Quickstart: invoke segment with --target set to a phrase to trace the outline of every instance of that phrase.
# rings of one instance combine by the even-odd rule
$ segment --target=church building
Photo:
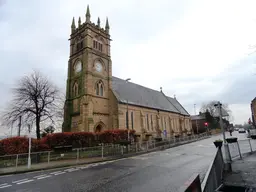
[[[65,107],[63,129],[64,132],[98,132],[111,129],[135,129],[137,137],[144,140],[156,137],[163,137],[187,135],[192,134],[192,128],[190,115],[177,100],[164,94],[162,90],[158,91],[133,83],[129,82],[130,79],[123,79],[112,76],[112,64],[110,50],[110,26],[107,18],[104,29],[101,25],[99,17],[96,25],[90,21],[90,11],[88,5],[85,17],[85,22],[82,23],[80,16],[76,27],[74,17],[71,26],[70,47],[70,55],[68,63],[68,70]]]

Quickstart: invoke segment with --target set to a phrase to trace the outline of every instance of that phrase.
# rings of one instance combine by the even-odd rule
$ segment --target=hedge
[[[70,132],[56,133],[48,134],[40,140],[32,139],[31,152],[48,151],[53,149],[58,146],[71,146],[74,148],[81,148],[95,146],[100,143],[117,143],[121,141],[127,140],[128,136],[128,133],[126,129],[116,129],[112,130],[107,130],[99,133],[85,132],[73,132],[75,133]],[[10,138],[0,140],[0,155],[28,153],[28,148],[29,142],[27,137],[14,137]],[[130,138],[134,137],[135,131],[131,129],[130,134]]]
[[[116,143],[122,140],[127,140],[128,138],[128,133],[127,129],[116,129],[112,130],[108,130],[101,132],[97,133],[96,135],[98,139],[99,142],[102,143]],[[135,132],[136,131],[132,130],[130,132],[130,137],[134,137]]]
[[[0,153],[2,152],[1,156],[2,155],[9,154],[15,154],[28,153],[28,151],[29,141],[27,137],[13,137],[11,138],[7,138],[0,141]],[[31,152],[35,152],[44,151],[50,150],[49,146],[44,144],[43,144],[41,140],[33,139],[31,141]]]

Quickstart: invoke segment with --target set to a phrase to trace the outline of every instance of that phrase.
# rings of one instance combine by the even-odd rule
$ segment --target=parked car
[[[246,133],[245,129],[243,128],[239,128],[238,132],[241,133]]]
[[[234,130],[235,131],[239,131],[239,128],[235,127]]]

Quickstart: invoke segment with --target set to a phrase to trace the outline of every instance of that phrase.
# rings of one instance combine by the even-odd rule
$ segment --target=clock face
[[[82,65],[81,61],[77,61],[77,63],[75,65],[74,69],[76,73],[81,72],[82,68]]]
[[[103,71],[102,70],[102,64],[99,62],[98,61],[95,65],[96,70],[99,72]]]

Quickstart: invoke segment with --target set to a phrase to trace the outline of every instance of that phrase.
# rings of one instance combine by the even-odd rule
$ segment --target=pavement
[[[239,159],[233,162],[232,165],[232,173],[227,174],[224,179],[224,184],[227,185],[236,186],[251,187],[256,188],[256,153],[253,153],[249,155],[243,157],[243,159]]]
[[[254,188],[250,190],[252,191],[256,191],[256,144],[256,140],[251,140],[251,144],[253,152],[251,152],[248,142],[243,141],[241,142],[238,141],[239,143],[242,156],[242,160],[238,154],[235,159],[232,162],[232,172],[227,174],[225,174],[224,181],[224,185],[235,186],[241,186],[249,188]],[[246,134],[241,134],[240,138],[242,137],[246,138]],[[235,152],[233,152],[234,157],[235,156]]]
[[[216,149],[212,142],[215,140],[221,138],[221,134],[207,139],[164,150],[127,158],[105,162],[101,162],[88,165],[83,165],[64,168],[19,174],[9,175],[0,177],[0,191],[37,192],[51,191],[58,192],[101,192],[108,191],[123,192],[127,191],[132,192],[144,191],[151,192],[160,192],[169,191],[173,192],[178,191],[181,186],[195,173],[199,173],[202,180],[215,154]]]

